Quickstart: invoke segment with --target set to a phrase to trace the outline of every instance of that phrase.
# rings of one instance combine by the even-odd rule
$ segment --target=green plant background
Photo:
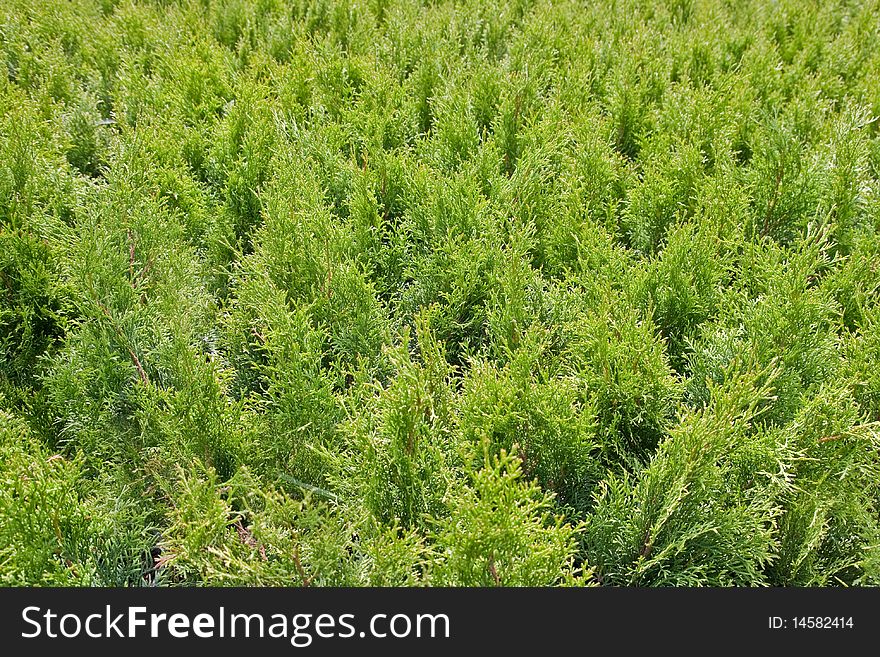
[[[0,371],[0,585],[446,585],[827,586],[880,584],[880,4],[875,0],[456,0],[77,0],[0,2]]]

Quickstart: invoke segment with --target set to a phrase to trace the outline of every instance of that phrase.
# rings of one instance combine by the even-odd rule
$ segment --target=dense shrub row
[[[0,585],[880,585],[880,9],[877,0],[615,0],[80,0],[47,3],[1,0],[0,13],[0,370]]]

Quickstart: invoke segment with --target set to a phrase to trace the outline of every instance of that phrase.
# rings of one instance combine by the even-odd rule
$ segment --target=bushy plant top
[[[81,0],[41,3],[0,0],[0,439],[0,585],[453,585],[815,586],[880,584],[880,6],[876,0],[615,0]]]

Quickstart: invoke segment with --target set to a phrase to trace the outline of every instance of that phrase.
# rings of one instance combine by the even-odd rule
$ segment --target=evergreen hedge
[[[252,0],[0,0],[0,371],[0,585],[447,585],[824,586],[880,584],[880,5],[877,0]]]

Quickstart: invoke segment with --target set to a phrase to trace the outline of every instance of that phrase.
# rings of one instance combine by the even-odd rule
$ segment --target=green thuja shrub
[[[785,498],[785,510],[780,522],[779,560],[769,572],[773,583],[779,585],[834,585],[876,581],[876,571],[862,569],[876,543],[878,532],[876,510],[880,494],[876,474],[880,465],[877,449],[879,439],[877,423],[866,420],[847,389],[839,386],[827,385],[805,404],[799,414],[777,439],[797,451],[797,457],[789,473],[796,487]],[[869,485],[861,476],[869,474],[875,483]]]
[[[0,232],[0,275],[5,289],[0,307],[0,336],[2,371],[0,375],[0,389],[13,401],[16,391],[31,391],[36,386],[40,368],[36,365],[43,356],[53,352],[64,335],[71,309],[67,301],[68,295],[58,276],[56,255],[48,244],[29,231],[11,230]]]
[[[325,478],[327,465],[317,448],[334,442],[337,422],[344,416],[333,393],[333,380],[321,370],[326,340],[325,333],[312,327],[306,310],[288,310],[282,292],[265,280],[253,279],[238,288],[239,297],[227,320],[226,344],[230,362],[235,371],[228,393],[242,409],[260,412],[248,420],[258,433],[242,445],[246,451],[246,462],[258,473],[282,473],[306,484],[320,485]]]
[[[863,586],[880,584],[878,433],[880,398],[880,41],[877,1],[634,0],[600,3],[548,0],[213,0],[158,2],[0,0],[0,585],[381,585]]]
[[[504,451],[521,459],[519,469],[524,477],[536,480],[544,489],[556,493],[558,502],[578,512],[590,506],[592,489],[604,474],[601,462],[595,403],[583,390],[575,377],[562,374],[547,363],[548,347],[538,334],[531,332],[508,364],[501,371],[487,362],[473,362],[464,383],[459,408],[458,430],[482,459],[483,450],[496,456]]]
[[[778,120],[768,121],[765,133],[756,138],[762,146],[753,154],[752,165],[746,174],[752,200],[753,212],[746,229],[747,238],[758,239],[768,237],[785,244],[790,243],[803,231],[810,219],[814,219],[818,198],[817,184],[818,176],[812,169],[814,165],[798,137],[799,131],[782,123]]]
[[[781,474],[786,451],[754,435],[752,426],[762,401],[769,395],[768,387],[758,387],[753,377],[733,377],[722,387],[712,388],[709,406],[683,420],[662,443],[649,464],[637,474],[612,475],[600,485],[595,508],[585,524],[584,548],[600,582],[625,585],[761,585],[764,581],[764,569],[775,560],[774,525],[780,513],[777,498],[790,485]]]
[[[665,238],[669,227],[690,214],[694,195],[695,180],[701,174],[702,162],[701,154],[693,147],[685,147],[680,150],[649,159],[650,167],[644,172],[642,182],[630,190],[627,207],[622,216],[622,229],[632,247],[647,254],[655,252]]]
[[[674,408],[681,394],[681,385],[670,365],[665,346],[650,317],[641,318],[625,295],[611,293],[595,299],[586,294],[575,295],[568,301],[567,318],[562,329],[563,346],[561,356],[564,367],[582,388],[582,393],[594,406],[606,451],[615,455],[611,457],[621,464],[634,460],[641,460],[649,454],[672,424]]]
[[[377,520],[387,524],[398,523],[405,528],[424,523],[427,518],[442,513],[443,496],[455,475],[454,465],[458,459],[451,431],[452,398],[449,383],[450,369],[440,344],[430,329],[426,315],[419,315],[414,336],[418,351],[418,361],[410,351],[411,332],[405,328],[400,337],[401,343],[388,354],[395,375],[386,387],[380,387],[370,396],[374,401],[362,407],[348,424],[349,442],[355,451],[342,461],[339,486],[358,486],[365,506]]]
[[[161,541],[163,577],[170,583],[200,583],[217,586],[269,585],[280,586],[339,586],[357,583],[358,570],[351,551],[351,534],[332,511],[309,499],[296,500],[267,488],[244,468],[227,481],[220,480],[214,472],[196,467],[187,473],[180,468],[166,484],[173,503],[169,511],[168,524]]]
[[[491,460],[487,457],[485,467],[475,473],[473,487],[463,488],[449,500],[451,511],[449,520],[437,529],[436,543],[441,555],[432,567],[432,583],[449,586],[543,586],[563,584],[582,584],[585,573],[575,565],[575,547],[578,528],[565,524],[561,516],[552,516],[552,496],[544,492],[535,484],[528,484],[522,480],[519,458],[503,450]]]
[[[834,376],[841,365],[834,325],[840,312],[829,292],[811,283],[822,276],[829,259],[826,228],[807,236],[794,254],[781,250],[768,240],[760,247],[746,250],[740,269],[741,284],[727,288],[726,293],[733,297],[719,301],[722,308],[736,309],[733,315],[705,327],[711,330],[696,341],[694,350],[689,357],[692,376],[688,385],[694,400],[705,399],[706,382],[722,380],[721,372],[732,360],[749,369],[759,369],[778,363],[781,369],[774,385],[774,397],[770,403],[772,411],[768,418],[778,422],[790,421],[801,405],[803,396]]]
[[[682,367],[688,339],[696,338],[698,327],[712,317],[716,309],[719,287],[728,278],[727,265],[717,251],[717,246],[705,230],[699,231],[691,224],[683,224],[670,235],[666,246],[643,280],[643,294],[651,315],[667,342],[667,351],[673,364]]]
[[[847,357],[844,368],[851,385],[852,394],[869,422],[880,421],[880,380],[878,380],[877,370],[872,365],[878,354],[880,347],[880,315],[876,306],[866,313],[855,334],[846,336],[843,348]]]
[[[28,429],[25,423],[4,412],[0,416],[0,448],[2,452],[2,491],[0,495],[0,534],[3,546],[0,555],[2,566],[2,584],[7,585],[83,585],[89,582],[89,571],[76,561],[87,543],[90,523],[77,491],[77,481],[80,476],[80,464],[48,451]]]

